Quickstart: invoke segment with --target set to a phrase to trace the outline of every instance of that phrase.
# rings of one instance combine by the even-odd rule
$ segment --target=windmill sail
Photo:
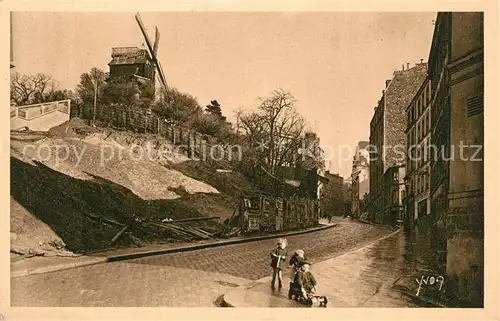
[[[160,37],[160,34],[158,29],[159,28],[155,27],[155,40],[153,50],[154,55],[156,56],[157,54]]]
[[[139,14],[137,13],[135,17],[138,24],[144,37],[152,59],[157,69],[161,84],[165,90],[167,88],[167,84],[165,76],[156,54],[158,49],[159,35],[158,29],[156,27],[156,37],[154,45],[152,44],[151,40],[148,35],[145,27]]]

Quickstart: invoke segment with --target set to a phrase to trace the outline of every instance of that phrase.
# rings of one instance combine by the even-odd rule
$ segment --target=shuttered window
[[[484,96],[482,95],[479,95],[467,98],[467,116],[470,117],[478,115],[483,113]]]

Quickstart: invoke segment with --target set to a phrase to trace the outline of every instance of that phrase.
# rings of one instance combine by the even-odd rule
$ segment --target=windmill
[[[135,15],[136,20],[143,35],[148,49],[153,63],[158,73],[158,75],[162,88],[166,90],[167,88],[167,84],[165,76],[160,62],[157,57],[158,47],[160,38],[160,34],[158,29],[159,28],[155,27],[155,40],[153,45],[147,33],[147,31],[143,23],[139,13]]]

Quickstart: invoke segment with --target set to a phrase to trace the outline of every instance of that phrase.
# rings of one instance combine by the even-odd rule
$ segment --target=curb
[[[106,262],[114,262],[134,259],[152,256],[191,251],[209,248],[238,244],[246,243],[289,236],[305,234],[319,231],[331,228],[336,226],[339,224],[335,223],[334,224],[322,226],[317,228],[306,230],[289,232],[269,235],[246,238],[216,242],[182,247],[159,250],[155,250],[143,252],[110,256],[105,259]]]
[[[29,275],[42,274],[52,272],[80,267],[84,266],[93,265],[106,262],[106,257],[98,258],[92,257],[92,259],[84,260],[81,261],[62,264],[52,265],[44,267],[29,269],[14,271],[11,270],[10,277],[13,278],[24,277]]]
[[[92,256],[87,259],[74,262],[59,264],[36,268],[13,271],[11,266],[10,278],[14,278],[23,277],[31,275],[48,273],[62,270],[103,263],[116,262],[151,256],[192,251],[201,249],[253,242],[263,240],[295,235],[305,234],[324,230],[338,225],[337,223],[329,225],[326,225],[312,229],[275,234],[248,238],[236,239],[218,242],[208,243],[160,250],[156,250],[127,254],[117,255],[113,255],[105,257],[98,257]]]

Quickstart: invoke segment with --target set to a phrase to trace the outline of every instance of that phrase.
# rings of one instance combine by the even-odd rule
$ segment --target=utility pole
[[[93,120],[92,125],[95,126],[96,111],[97,97],[97,79],[95,79],[93,80],[94,88],[94,98],[93,115]]]

